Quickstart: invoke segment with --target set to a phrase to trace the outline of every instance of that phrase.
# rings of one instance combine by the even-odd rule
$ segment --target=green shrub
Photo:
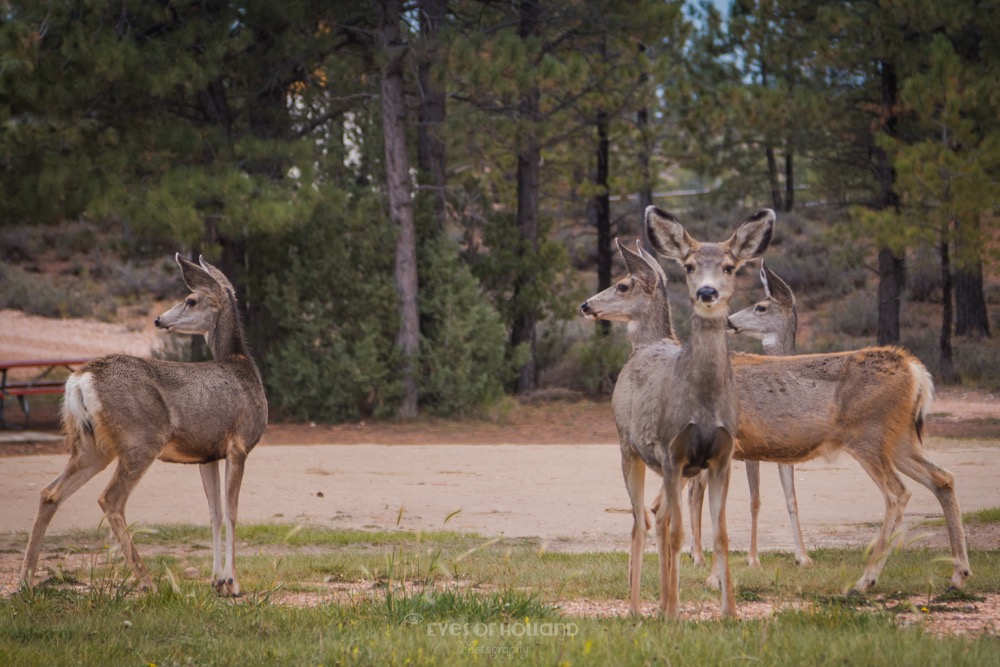
[[[507,357],[507,333],[499,314],[480,290],[478,282],[467,267],[458,259],[458,248],[442,235],[423,245],[420,259],[419,274],[421,285],[419,302],[422,324],[420,360],[421,368],[419,390],[421,407],[434,414],[459,414],[496,401],[502,396],[505,383],[515,376],[514,366]]]
[[[617,377],[628,358],[630,346],[626,339],[624,327],[615,326],[606,335],[596,323],[586,322],[582,333],[578,330],[566,337],[573,342],[555,365],[545,375],[545,384],[550,387],[560,387],[596,396],[612,394]]]
[[[580,348],[580,359],[581,379],[585,387],[590,393],[610,395],[614,388],[615,380],[628,358],[631,347],[623,337],[612,335],[605,335],[599,327],[595,327],[588,343]]]
[[[402,394],[395,337],[398,329],[398,298],[394,284],[395,228],[385,215],[380,199],[374,193],[330,190],[309,221],[286,234],[255,239],[254,265],[246,277],[248,294],[258,294],[258,312],[248,317],[248,332],[260,356],[262,372],[274,414],[321,421],[338,421],[393,415]],[[458,249],[443,236],[435,235],[418,248],[419,300],[422,335],[418,375],[419,400],[423,411],[444,415],[468,412],[502,397],[504,383],[514,375],[505,326],[493,305],[482,295],[477,280],[459,258]]]
[[[872,337],[876,335],[878,330],[878,316],[877,303],[873,295],[868,293],[858,292],[833,305],[831,312],[832,327],[834,331],[854,337]]]
[[[29,314],[50,317],[80,317],[92,314],[91,301],[86,298],[80,298],[68,290],[56,285],[44,276],[27,272],[15,266],[0,262],[0,307],[24,311]]]
[[[254,269],[247,274],[247,294],[259,294],[259,313],[249,319],[248,330],[261,358],[262,373],[274,412],[305,419],[337,421],[390,414],[398,399],[399,385],[393,369],[396,361],[394,340],[398,319],[392,275],[394,239],[392,226],[385,220],[378,198],[369,194],[353,195],[331,189],[307,223],[285,234],[254,239],[261,247],[250,255],[256,258]]]

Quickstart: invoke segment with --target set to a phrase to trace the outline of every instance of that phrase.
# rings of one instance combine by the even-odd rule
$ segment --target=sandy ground
[[[631,522],[616,445],[261,445],[249,457],[240,504],[240,522],[283,522],[333,527],[390,530],[399,529],[440,530],[449,514],[461,510],[447,525],[447,529],[513,537],[540,537],[558,550],[614,550],[626,548]],[[877,489],[849,456],[829,461],[819,460],[796,466],[796,482],[804,536],[810,547],[868,543],[882,519],[885,506]],[[207,523],[207,507],[195,467],[156,463],[129,499],[127,520],[139,523]],[[40,489],[63,469],[65,455],[0,457],[0,532],[30,530]],[[944,440],[941,447],[928,447],[929,458],[955,473],[963,511],[1000,505],[1000,467],[995,446]],[[791,550],[793,544],[775,466],[762,466],[761,548]],[[96,500],[111,474],[110,467],[78,492],[57,514],[49,530],[53,533],[97,526],[102,516]],[[732,548],[745,551],[749,542],[749,499],[742,463],[735,462],[729,502],[729,529]],[[941,516],[940,505],[930,492],[909,481],[913,494],[905,514],[910,525]],[[945,544],[944,528],[922,526],[910,534],[930,532],[934,544]],[[651,478],[646,491],[651,498],[657,482]],[[979,548],[998,548],[998,544],[973,544]]]

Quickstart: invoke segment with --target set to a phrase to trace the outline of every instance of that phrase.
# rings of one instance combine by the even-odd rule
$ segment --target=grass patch
[[[964,524],[989,524],[1000,523],[1000,507],[994,507],[963,513],[962,518]],[[931,526],[941,526],[945,525],[945,520],[942,518],[938,519],[930,519],[922,522],[922,525]]]
[[[525,664],[605,664],[628,665],[669,664],[727,664],[750,661],[755,664],[876,665],[921,664],[978,665],[999,664],[996,639],[938,639],[915,628],[900,628],[889,613],[862,611],[846,606],[822,605],[811,611],[785,611],[763,621],[667,623],[656,619],[569,619],[538,609],[539,616],[515,615],[508,605],[531,605],[529,598],[456,595],[406,607],[428,613],[388,614],[384,604],[370,602],[297,608],[250,600],[231,602],[206,593],[162,587],[148,596],[95,602],[89,595],[52,591],[0,600],[0,661],[8,665],[67,665],[144,664],[148,665],[339,664],[431,665],[465,663],[492,664],[497,657]]]
[[[1000,523],[1000,507],[993,507],[966,513],[963,513],[963,522],[968,523],[985,524]]]
[[[590,619],[561,615],[558,604],[565,599],[626,600],[627,554],[622,553],[550,553],[531,540],[494,540],[452,532],[362,531],[263,525],[240,527],[239,575],[246,597],[236,600],[218,599],[207,584],[211,554],[200,546],[211,538],[205,529],[171,525],[140,534],[144,557],[159,587],[151,594],[137,595],[117,553],[107,550],[105,531],[56,536],[46,550],[78,541],[71,553],[89,555],[47,585],[0,600],[0,665],[125,664],[448,664],[512,659],[525,664],[727,664],[736,660],[763,664],[934,664],[975,665],[1000,664],[997,638],[939,639],[916,628],[900,628],[887,602],[921,595],[936,605],[976,601],[1000,590],[1000,550],[970,553],[975,574],[964,593],[946,591],[951,568],[943,550],[906,549],[893,552],[873,595],[845,595],[865,566],[862,549],[822,549],[812,552],[814,567],[799,568],[790,553],[762,553],[760,568],[747,568],[741,553],[730,558],[740,604],[771,600],[808,602],[809,611],[785,611],[763,620],[670,623],[657,619]],[[709,567],[695,567],[686,555],[681,566],[681,604],[718,604],[718,593],[703,586]],[[649,551],[644,560],[642,599],[657,600],[657,555]],[[286,591],[320,592],[317,607],[281,604]],[[345,583],[363,592],[338,598],[330,592]],[[186,580],[177,573],[195,566],[201,577]],[[23,546],[26,535],[5,536],[12,546]]]

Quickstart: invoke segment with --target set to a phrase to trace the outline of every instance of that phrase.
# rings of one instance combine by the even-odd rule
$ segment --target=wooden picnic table
[[[90,358],[59,358],[55,359],[23,360],[0,360],[0,427],[9,428],[5,415],[5,403],[10,398],[17,398],[25,417],[25,428],[28,424],[30,417],[29,396],[47,394],[61,394],[64,390],[65,379],[50,377],[54,371],[61,368],[71,371],[87,362]],[[10,369],[37,369],[28,377],[15,377],[9,374]]]

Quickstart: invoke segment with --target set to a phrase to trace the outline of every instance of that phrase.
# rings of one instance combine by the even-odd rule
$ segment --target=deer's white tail
[[[101,403],[94,386],[92,373],[87,372],[73,374],[66,380],[64,400],[62,408],[62,421],[65,432],[72,442],[81,444],[85,442],[94,440],[95,422],[95,414],[101,410]]]
[[[913,358],[909,363],[910,371],[913,377],[915,385],[913,408],[913,418],[918,438],[922,441],[922,435],[923,427],[933,401],[935,391],[932,376],[924,365]]]

